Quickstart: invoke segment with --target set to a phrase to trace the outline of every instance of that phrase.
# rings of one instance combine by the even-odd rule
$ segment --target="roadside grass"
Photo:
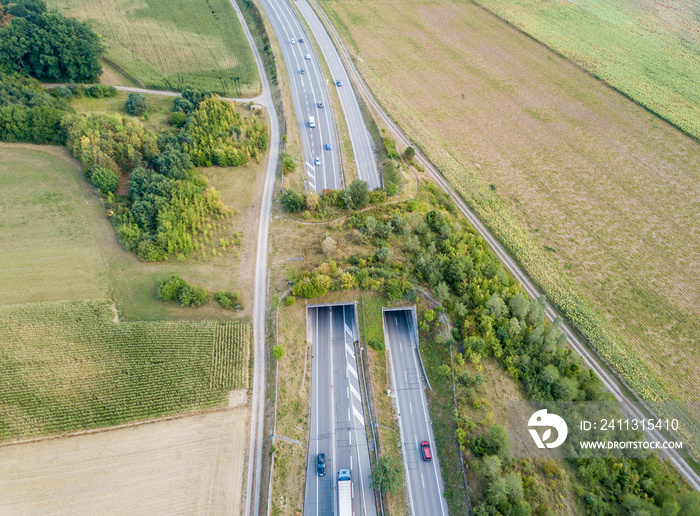
[[[220,324],[214,321],[188,322],[116,322],[112,304],[108,301],[85,301],[77,303],[62,302],[21,304],[0,307],[0,341],[2,345],[0,389],[3,393],[0,403],[0,440],[13,440],[113,425],[206,408],[227,406],[229,390],[248,388],[248,366],[251,331],[247,321]]]
[[[103,84],[117,86],[138,87],[138,83],[133,80],[117,69],[111,64],[102,60],[101,63],[103,69],[103,73],[99,80]]]
[[[228,0],[208,0],[205,5],[195,0],[177,0],[166,2],[151,0],[132,2],[125,0],[96,0],[87,3],[81,0],[52,0],[49,4],[63,13],[89,22],[95,31],[103,35],[107,49],[106,58],[122,69],[131,77],[146,88],[179,90],[187,85],[231,96],[254,96],[260,93],[261,87],[252,53],[235,12]]]
[[[275,459],[272,488],[272,514],[291,514],[303,510],[304,492],[308,447],[310,383],[311,377],[311,344],[306,342],[305,305],[302,301],[292,306],[279,306],[279,345],[284,348],[284,355],[277,363],[278,369],[276,435],[300,441],[302,445],[289,443],[279,439],[275,440]],[[272,367],[275,368],[275,360],[271,355]]]
[[[476,5],[448,1],[419,3],[409,12],[396,0],[370,4],[351,1],[321,2],[331,17],[339,19],[358,46],[357,66],[383,106],[433,162],[570,321],[644,399],[694,399],[700,382],[696,337],[700,330],[700,276],[694,273],[700,266],[700,246],[696,237],[700,222],[693,200],[698,194],[699,143]]]

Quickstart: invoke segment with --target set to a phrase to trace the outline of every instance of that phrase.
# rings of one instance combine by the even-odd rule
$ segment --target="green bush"
[[[292,306],[294,305],[296,301],[296,297],[293,295],[289,295],[285,297],[284,301],[284,305],[287,306]]]
[[[378,351],[382,351],[385,349],[384,342],[380,340],[370,339],[367,340],[367,345],[372,349]]]
[[[105,196],[109,193],[114,193],[119,185],[119,178],[114,172],[106,168],[97,165],[92,171],[89,178],[91,183]]]
[[[292,172],[296,169],[297,165],[293,158],[288,154],[286,152],[282,152],[280,156],[281,160],[283,173],[286,175]]]
[[[280,201],[285,210],[291,213],[295,213],[299,212],[304,209],[305,205],[305,200],[303,195],[291,189],[287,189],[281,194]]]
[[[129,115],[136,116],[140,116],[144,114],[147,110],[147,104],[145,96],[139,93],[130,93],[126,101],[124,106],[126,111]]]
[[[214,295],[214,299],[225,309],[239,310],[243,307],[239,301],[239,297],[238,293],[228,290],[218,290]]]
[[[184,112],[180,111],[176,111],[170,114],[170,124],[178,128],[183,127],[187,119],[187,115]]]
[[[94,84],[86,89],[86,95],[96,98],[104,98],[113,97],[117,95],[117,91],[114,86],[98,84]]]
[[[188,283],[183,279],[176,275],[170,275],[158,281],[156,289],[157,291],[157,298],[163,301],[178,300],[180,289]]]
[[[178,294],[178,299],[182,307],[189,306],[201,306],[209,301],[210,295],[206,289],[199,287],[187,284],[181,288]]]

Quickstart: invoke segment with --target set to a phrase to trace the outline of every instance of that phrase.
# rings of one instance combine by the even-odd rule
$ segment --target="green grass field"
[[[251,329],[247,322],[223,323],[212,321],[188,322],[115,322],[111,303],[104,301],[86,301],[78,303],[57,302],[12,305],[0,308],[0,399],[0,440],[23,438],[112,425],[227,404],[229,390],[247,387]]]
[[[234,10],[228,0],[94,0],[49,0],[49,6],[54,7],[64,14],[89,22],[95,31],[103,35],[108,50],[105,57],[145,87],[178,90],[187,85],[210,90],[229,96],[256,96],[260,91],[260,84],[252,53]]]
[[[700,139],[700,61],[697,57],[700,53],[700,7],[697,2],[681,1],[659,3],[639,2],[628,0],[559,0],[544,2],[536,0],[521,0],[517,2],[502,0],[474,0],[479,4],[573,61],[614,87],[695,137]]]
[[[43,147],[3,144],[0,148],[0,237],[3,243],[0,255],[0,304],[10,304],[30,301],[51,301],[65,299],[103,298],[109,296],[105,272],[99,250],[94,244],[100,220],[105,217],[96,206],[75,161],[70,159],[65,149],[54,147]]]

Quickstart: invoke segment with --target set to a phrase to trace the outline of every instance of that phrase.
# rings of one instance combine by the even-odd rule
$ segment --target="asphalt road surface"
[[[353,509],[355,515],[376,515],[374,492],[369,486],[370,462],[361,397],[357,363],[354,350],[354,343],[357,339],[357,325],[354,304],[307,307],[307,334],[311,336],[312,348],[310,425],[304,507],[305,516],[318,515],[331,516],[337,513],[337,474],[340,469],[350,469],[353,485]],[[316,455],[324,452],[326,460],[326,471],[323,477],[318,476],[316,470]]]
[[[286,0],[261,0],[261,4],[271,23],[278,40],[287,69],[305,160],[304,164],[309,188],[319,193],[326,189],[342,189],[340,166],[334,121],[326,83],[318,58],[299,19]],[[310,117],[314,117],[315,127],[310,127]],[[326,144],[330,144],[330,150],[325,149]],[[318,157],[319,165],[315,164]],[[324,107],[317,107],[322,103]]]
[[[447,516],[448,512],[444,498],[444,489],[434,437],[428,411],[421,369],[416,354],[417,343],[411,328],[414,323],[411,311],[407,310],[388,310],[383,313],[384,328],[390,357],[391,369],[398,413],[406,474],[406,483],[412,514],[416,516]],[[421,441],[429,441],[433,459],[429,461],[422,460]]]
[[[367,182],[370,190],[382,186],[376,163],[373,141],[363,120],[357,97],[343,63],[337,50],[332,41],[318,17],[306,0],[295,0],[295,4],[299,9],[318,42],[319,47],[329,67],[335,85],[339,79],[342,85],[340,87],[336,85],[345,119],[348,127],[359,178]]]

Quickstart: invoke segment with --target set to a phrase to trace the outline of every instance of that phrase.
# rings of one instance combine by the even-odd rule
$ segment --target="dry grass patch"
[[[358,67],[380,101],[520,260],[532,276],[565,311],[577,298],[584,300],[581,309],[602,315],[598,321],[610,329],[596,345],[644,397],[675,395],[685,399],[695,398],[700,382],[699,358],[696,343],[700,327],[700,216],[698,211],[700,144],[474,4],[447,1],[414,3],[410,10],[399,0],[368,3],[345,0],[323,3],[353,39],[359,51]]]

